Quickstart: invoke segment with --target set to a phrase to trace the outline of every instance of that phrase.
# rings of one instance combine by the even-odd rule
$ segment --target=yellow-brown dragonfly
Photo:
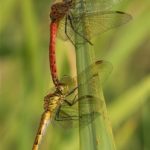
[[[83,126],[83,127],[88,124],[92,122],[96,117],[100,115],[100,104],[101,100],[93,95],[89,93],[88,95],[83,95],[80,97],[77,96],[77,92],[78,88],[79,88],[86,85],[87,84],[92,84],[89,86],[92,86],[93,81],[95,77],[100,76],[101,81],[104,81],[106,78],[110,73],[112,69],[112,65],[108,62],[102,60],[98,61],[88,67],[77,77],[81,79],[80,85],[76,86],[76,78],[72,78],[68,76],[64,76],[60,81],[59,87],[55,89],[54,93],[49,93],[48,95],[44,97],[44,111],[41,117],[40,125],[39,126],[33,146],[32,150],[38,150],[40,144],[45,131],[49,123],[49,122],[53,122],[57,124],[61,124],[63,126],[68,128],[71,127],[76,126],[79,124],[79,120]],[[83,106],[82,112],[79,113],[78,104],[80,101],[80,105],[84,105]],[[91,108],[90,111],[87,109],[87,105],[90,105]],[[83,78],[85,77],[85,74],[87,78]]]

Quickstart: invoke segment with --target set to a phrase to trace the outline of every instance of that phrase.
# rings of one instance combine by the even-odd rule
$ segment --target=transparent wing
[[[99,60],[92,64],[83,71],[80,73],[79,74],[79,75],[75,77],[71,77],[67,75],[65,75],[58,81],[61,83],[67,85],[70,90],[69,89],[69,94],[72,90],[73,92],[74,93],[70,95],[73,96],[69,99],[73,99],[76,95],[77,94],[73,91],[76,91],[73,89],[76,89],[82,85],[82,84],[86,85],[84,84],[91,84],[90,82],[95,78],[93,77],[97,77],[97,75],[99,76],[100,80],[100,84],[104,84],[106,80],[109,76],[113,69],[113,67],[111,63],[107,61],[103,60]],[[54,91],[52,92],[50,93],[53,93],[56,89],[56,87],[52,87],[50,91]],[[80,84],[77,83],[77,78],[81,79],[80,80]],[[84,77],[86,76],[87,78]]]
[[[115,11],[100,11],[98,12],[90,12],[83,13],[75,17],[74,15],[71,20],[73,25],[74,25],[74,31],[72,28],[70,24],[70,20],[68,20],[66,29],[67,34],[72,41],[74,42],[74,38],[75,32],[80,32],[80,28],[84,25],[84,29],[83,33],[79,33],[82,34],[84,38],[90,40],[92,37],[97,36],[111,29],[122,25],[130,21],[132,17],[130,15],[123,12]],[[69,38],[66,36],[65,29],[64,21],[63,19],[60,23],[58,36],[64,40],[66,40]],[[84,20],[84,24],[83,22]]]
[[[103,101],[99,98],[97,98],[93,92],[88,91],[88,95],[84,95],[80,97],[77,96],[76,80],[77,80],[75,76],[75,78],[67,77],[69,76],[64,76],[61,81],[63,83],[68,85],[72,92],[68,95],[63,103],[55,113],[54,118],[53,116],[53,121],[55,124],[59,124],[64,127],[74,127],[78,126],[79,122],[80,121],[83,127],[88,124],[101,114],[100,112]],[[78,88],[82,88],[87,84],[89,84],[91,88],[95,86],[92,85],[97,81],[97,77],[100,76],[102,82],[104,82],[110,73],[112,69],[112,67],[111,63],[104,61],[100,60],[102,61],[98,61],[91,65],[83,72],[79,74],[78,78],[80,78],[80,84],[78,84]],[[79,111],[78,107],[80,102],[80,107],[82,108],[80,112]],[[86,76],[88,78],[85,78],[85,74]],[[76,89],[75,91],[72,89]]]
[[[96,107],[95,102],[91,102],[97,100],[99,100],[98,99],[90,97],[86,96],[88,97],[82,97],[79,99],[77,99],[76,103],[71,106],[67,105],[69,104],[63,103],[63,104],[57,112],[54,119],[53,118],[53,123],[56,124],[60,125],[65,128],[76,127],[78,127],[80,121],[82,127],[90,123],[97,117],[102,113],[96,110],[100,110],[94,107]],[[84,105],[82,110],[83,111],[79,112],[78,105],[79,101],[80,101],[84,102],[80,105],[82,107],[81,105]]]
[[[131,16],[130,15],[123,12],[115,11],[104,11],[102,12],[88,13],[81,15],[81,17],[80,19],[84,21],[85,22],[84,33],[85,31],[84,35],[85,35],[87,39],[91,39],[94,35],[95,36],[102,34],[102,33],[107,31],[111,29],[122,25],[130,21],[131,20]],[[77,22],[78,24],[78,26],[82,26],[82,22],[80,21],[76,21],[79,19],[77,18],[75,18],[74,20],[75,24]]]
[[[118,4],[116,3],[120,1],[121,0],[85,0],[81,1],[84,2],[81,4],[81,2],[80,0],[74,0],[72,1],[76,3],[75,4],[74,9],[79,9],[81,5],[82,5],[89,10],[94,10],[92,9],[96,10],[100,10],[104,11],[102,10],[107,10],[111,8],[114,4]],[[52,1],[51,3],[54,4],[58,2],[62,2],[62,0],[53,0]],[[71,1],[69,0],[63,0],[64,2]]]
[[[68,76],[63,76],[60,80],[60,82],[68,85],[71,90],[75,88],[77,84],[77,78],[80,79],[80,85],[78,83],[78,88],[81,84],[89,83],[90,80],[94,78],[93,77],[97,75],[98,74],[100,78],[100,82],[103,84],[106,80],[112,71],[113,67],[111,63],[107,61],[103,60],[99,60],[97,61],[96,62],[92,64],[88,67],[76,77],[72,78]]]
[[[102,11],[110,9],[115,3],[117,3],[118,0],[84,0],[82,5],[80,1],[81,0],[76,0],[75,10],[76,9],[81,11],[84,9],[81,7],[85,7],[83,8],[87,10],[85,11],[91,12],[89,11],[97,10],[101,10]]]
[[[75,40],[74,37],[75,34],[72,28],[71,28],[69,20],[67,18],[67,24],[66,22],[66,18],[64,18],[60,21],[57,34],[57,37],[65,41],[69,40],[74,43]],[[77,29],[77,26],[76,27]]]

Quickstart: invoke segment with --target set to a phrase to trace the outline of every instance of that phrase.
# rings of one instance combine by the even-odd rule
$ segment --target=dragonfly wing
[[[60,111],[59,112],[59,116],[56,114],[52,121],[52,123],[54,126],[58,126],[59,127],[60,126],[66,129],[68,128],[77,127],[78,126],[77,123],[77,119],[74,118],[74,122],[73,123],[73,119],[70,115],[69,117],[69,114],[68,114],[62,110]]]
[[[68,85],[69,89],[73,89],[77,86],[77,82],[76,77],[73,78],[67,75],[65,75],[61,78],[60,79],[60,83],[62,83],[66,85]]]
[[[93,37],[102,34],[102,33],[114,28],[118,27],[130,21],[132,17],[128,14],[123,12],[117,11],[101,11],[99,12],[87,13],[80,16],[80,19],[85,21],[84,28],[85,29],[84,32],[85,32],[84,35],[85,38],[90,40]],[[78,25],[76,26],[82,26],[82,22],[80,21],[79,20],[78,16],[77,18],[74,18],[74,22],[77,22]]]
[[[76,103],[71,106],[64,102],[61,106],[57,113],[56,114],[55,120],[53,120],[54,123],[60,125],[65,128],[76,127],[78,127],[80,121],[82,127],[83,127],[88,124],[92,122],[94,119],[100,115],[100,113],[95,107],[97,106],[93,103],[88,102],[91,101],[95,100],[94,99],[90,97],[89,98],[85,97],[81,97],[83,98],[77,99]],[[81,112],[79,113],[78,109],[78,105],[79,101],[82,101],[80,105],[84,105],[85,106],[80,106],[83,108]],[[94,104],[95,106],[93,109]]]
[[[83,2],[83,4],[82,6],[80,0],[77,0],[76,4],[75,9],[82,11],[84,9],[86,10],[84,11],[90,12],[94,10],[96,11],[99,10],[103,11],[106,10],[110,9],[116,2],[113,1],[115,0],[93,0],[95,1],[91,0],[87,0]],[[80,8],[81,7],[83,8]]]
[[[63,83],[68,85],[72,92],[70,95],[69,93],[67,97],[66,95],[66,101],[64,101],[64,102],[58,110],[59,113],[56,112],[55,115],[56,113],[57,118],[53,119],[56,124],[58,123],[62,125],[61,126],[65,127],[66,126],[78,126],[80,120],[81,123],[82,121],[83,126],[89,123],[95,119],[95,118],[101,114],[100,110],[102,110],[101,108],[103,101],[99,98],[95,97],[95,95],[91,92],[87,93],[90,95],[85,95],[78,98],[77,90],[73,91],[73,89],[77,89],[76,86],[75,81],[77,78],[71,78],[67,76],[64,76],[60,81]],[[100,76],[100,80],[104,81],[110,73],[112,69],[112,66],[110,62],[104,61],[100,60],[102,61],[98,61],[88,67],[83,72],[79,74],[78,78],[80,78],[80,83],[78,86],[78,88],[82,88],[86,85],[84,84],[88,84],[92,87],[95,87],[93,86],[94,82],[94,79]],[[80,102],[81,109],[80,114],[78,108]],[[92,91],[97,91],[94,89],[92,89]],[[85,78],[85,74],[86,76],[88,78]]]
[[[80,15],[80,19],[79,17],[75,17],[73,21],[75,25],[76,23],[77,25],[75,26],[84,26],[84,34],[83,34],[85,38],[89,40],[94,36],[96,36],[102,34],[102,33],[107,31],[113,28],[118,27],[130,21],[132,17],[128,14],[123,12],[117,11],[100,11],[98,12],[84,13]],[[84,24],[83,22],[84,20]]]
[[[79,73],[78,77],[76,77],[72,78],[69,76],[64,76],[60,79],[60,83],[64,84],[68,86],[69,91],[66,95],[67,99],[72,101],[72,100],[77,98],[78,94],[78,89],[80,88],[84,89],[83,85],[84,86],[86,86],[86,84],[90,85],[90,86],[92,90],[92,95],[90,92],[91,90],[89,91],[89,95],[95,96],[93,95],[93,91],[96,92],[95,85],[96,85],[98,80],[96,79],[99,79],[100,83],[98,84],[103,84],[106,80],[112,71],[112,67],[113,68],[111,63],[107,61],[101,60],[99,60],[92,64],[83,71],[84,72]],[[77,78],[78,78],[80,82],[78,85],[77,81]]]
[[[113,68],[111,63],[107,61],[103,60],[100,60],[96,61],[96,62],[92,64],[83,71],[84,72],[79,73],[78,78],[80,80],[80,84],[84,84],[91,80],[92,78],[98,75],[99,75],[101,83],[104,83],[112,71],[112,67]]]
[[[63,40],[65,41],[69,39],[68,38],[65,33],[65,19],[66,18],[62,19],[59,23],[58,29],[57,36],[58,37]]]
[[[71,27],[70,24],[69,20],[68,19],[66,24],[65,21],[66,23],[65,19],[66,18],[62,19],[59,23],[58,31],[57,36],[58,37],[63,40],[65,41],[70,40],[74,45],[74,32]]]
[[[112,0],[94,0],[94,4],[93,1],[89,0],[86,0],[84,3],[84,8],[85,8],[84,12],[93,12],[93,8],[95,11],[99,11],[99,10],[103,11],[111,8],[114,3],[114,1]],[[65,29],[65,18],[64,18],[60,21],[59,25],[58,34],[57,34],[59,38],[64,40],[64,41],[68,40],[68,37],[66,36]],[[74,32],[71,27],[68,21],[66,25],[67,26],[66,28],[68,35],[73,42],[74,40]],[[81,11],[80,8],[81,4],[79,0],[76,0],[76,4],[74,10],[79,10],[82,12],[83,8],[81,8]]]
[[[71,90],[74,86],[75,89],[76,86],[77,78],[80,79],[80,84],[84,84],[89,82],[92,78],[98,74],[100,78],[101,83],[104,83],[112,71],[113,67],[111,63],[107,61],[103,60],[100,60],[96,61],[96,62],[92,64],[83,71],[84,72],[79,73],[78,77],[70,78],[72,77],[66,76],[62,77],[62,79],[60,81],[65,84],[69,85],[69,87]],[[85,77],[86,74],[86,79]],[[80,86],[79,84],[78,86]]]
[[[100,83],[98,84],[103,84],[106,80],[112,71],[112,67],[113,68],[111,63],[107,61],[101,60],[99,60],[92,64],[88,67],[76,77],[72,78],[72,77],[66,75],[64,76],[60,79],[60,83],[67,85],[69,90],[68,94],[66,94],[69,99],[73,100],[71,99],[75,99],[73,98],[77,97],[77,92],[78,88],[82,87],[80,86],[85,86],[85,84],[91,85],[91,87],[91,88],[96,86],[92,86],[93,85],[96,80],[97,82],[97,77],[99,77],[99,79]],[[77,79],[79,79],[79,83],[77,83]]]
[[[118,27],[128,22],[132,19],[131,15],[128,14],[123,12],[117,11],[100,11],[90,12],[86,11],[88,12],[83,12],[77,15],[78,16],[73,16],[71,20],[72,20],[73,28],[71,26],[70,20],[68,20],[66,26],[65,23],[65,19],[63,19],[60,23],[59,27],[58,36],[59,37],[64,40],[68,40],[69,39],[74,45],[75,41],[75,32],[77,32],[87,40],[90,41],[91,38],[96,36],[100,35],[105,32],[116,27]],[[82,34],[81,31],[80,32],[82,25],[85,28],[83,28],[84,30]],[[66,34],[65,31],[65,25],[66,27]],[[84,20],[84,24],[83,22]],[[81,44],[80,42],[79,44]],[[78,45],[78,42],[77,43]]]

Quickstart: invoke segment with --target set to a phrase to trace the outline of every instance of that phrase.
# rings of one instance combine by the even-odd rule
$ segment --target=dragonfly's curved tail
[[[46,111],[42,114],[41,118],[40,123],[39,129],[38,127],[38,132],[37,132],[35,140],[33,146],[32,150],[38,150],[40,144],[42,140],[42,138],[49,123],[51,115],[51,112],[50,111]]]
[[[50,69],[52,77],[53,82],[55,85],[57,87],[59,83],[57,72],[56,59],[55,48],[56,42],[56,38],[58,26],[58,24],[54,22],[53,21],[50,25],[50,35],[49,50],[49,57]]]

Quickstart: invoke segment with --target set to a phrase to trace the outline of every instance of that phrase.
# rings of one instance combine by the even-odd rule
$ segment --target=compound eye
[[[52,10],[56,9],[55,5],[52,5],[51,7],[51,11]]]
[[[57,87],[58,91],[60,91],[62,94],[63,90],[63,86],[59,84]]]
[[[64,87],[60,86],[60,91],[63,92],[63,88]]]
[[[64,84],[60,85],[59,86],[59,90],[62,94],[66,94],[68,90],[68,86],[67,86]]]

